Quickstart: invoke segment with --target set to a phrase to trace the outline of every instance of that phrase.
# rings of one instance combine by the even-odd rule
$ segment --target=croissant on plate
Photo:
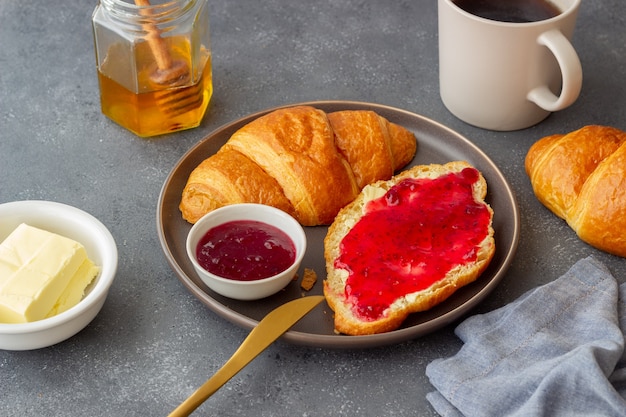
[[[416,139],[412,132],[383,118],[373,111],[341,111],[330,113],[308,106],[297,106],[277,110],[255,119],[234,133],[218,152],[200,163],[192,172],[183,191],[180,207],[183,217],[192,224],[205,214],[217,208],[234,203],[259,203],[274,206],[289,213],[305,226],[330,224],[340,209],[355,198],[363,187],[373,181],[390,179],[395,171],[409,163],[416,152]]]
[[[626,132],[608,126],[586,126],[578,130],[564,135],[559,134],[546,137],[533,144],[526,155],[525,168],[532,184],[535,195],[548,208],[558,216],[564,219],[583,241],[599,249],[626,258]]]

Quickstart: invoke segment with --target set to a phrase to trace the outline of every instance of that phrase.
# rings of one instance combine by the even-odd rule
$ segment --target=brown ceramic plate
[[[412,314],[398,330],[382,334],[361,336],[336,335],[333,330],[333,313],[325,303],[317,307],[283,336],[283,340],[302,345],[336,348],[363,348],[392,344],[419,337],[438,329],[458,319],[483,300],[499,283],[509,267],[517,248],[520,231],[520,217],[513,192],[497,166],[475,145],[459,134],[431,120],[410,112],[378,104],[346,101],[320,101],[300,104],[311,105],[328,112],[349,109],[365,109],[375,111],[382,116],[414,132],[418,141],[417,153],[410,165],[448,162],[455,160],[466,160],[481,171],[488,183],[487,201],[493,207],[496,251],[489,268],[473,283],[460,289],[442,303],[427,312]],[[160,241],[167,260],[182,283],[211,310],[235,324],[251,330],[268,312],[276,307],[303,294],[298,282],[293,282],[276,295],[258,301],[237,301],[216,294],[203,284],[195,272],[185,252],[185,240],[191,225],[182,219],[178,206],[182,192],[191,171],[203,160],[217,151],[237,129],[275,108],[247,116],[217,129],[198,143],[183,156],[170,173],[162,188],[157,209],[157,226]],[[322,294],[322,281],[326,275],[323,254],[323,242],[327,227],[308,227],[306,231],[309,246],[301,267],[314,268],[319,277],[315,287],[307,294]]]

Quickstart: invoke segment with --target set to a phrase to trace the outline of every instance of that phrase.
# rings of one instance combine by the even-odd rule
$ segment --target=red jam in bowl
[[[295,260],[296,251],[295,245],[288,235],[274,226],[258,221],[239,220],[225,223],[210,229],[200,240],[196,249],[196,254],[198,262],[204,269],[218,276],[239,281],[251,281],[271,277],[289,268]]]
[[[394,186],[383,197],[367,202],[364,215],[344,238],[340,245],[341,254],[335,262],[335,267],[350,271],[345,288],[347,298],[351,303],[356,314],[371,320],[381,317],[386,309],[399,297],[425,289],[444,277],[451,268],[475,261],[480,244],[488,233],[492,216],[485,203],[474,201],[472,186],[478,179],[478,170],[467,168],[460,172],[448,174],[435,179],[406,179]]]

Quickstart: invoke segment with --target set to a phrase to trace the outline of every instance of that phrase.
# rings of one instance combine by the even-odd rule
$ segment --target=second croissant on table
[[[626,258],[626,132],[612,127],[592,125],[564,135],[559,134],[546,137],[535,143],[529,150],[526,157],[525,166],[537,198],[556,215],[564,219],[582,240],[599,249]]]
[[[417,148],[415,136],[408,130],[387,120],[372,111],[341,111],[329,113],[309,106],[295,106],[274,111],[254,120],[235,132],[217,153],[207,158],[192,171],[182,194],[180,209],[185,219],[193,223],[210,211],[229,204],[250,202],[271,205],[289,213],[305,226],[329,224],[343,206],[355,199],[364,186],[378,180],[386,180],[412,160]]]

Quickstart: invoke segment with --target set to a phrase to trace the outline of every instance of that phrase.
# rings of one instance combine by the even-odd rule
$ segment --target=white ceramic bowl
[[[187,253],[198,275],[207,286],[217,293],[230,298],[242,300],[251,300],[260,299],[271,295],[283,289],[293,279],[299,268],[306,250],[306,237],[302,226],[290,215],[278,209],[267,205],[243,203],[230,205],[211,211],[196,222],[189,232],[186,242]],[[196,249],[200,240],[208,230],[221,224],[240,220],[249,220],[262,222],[276,227],[286,233],[295,244],[296,253],[294,263],[286,270],[276,275],[267,278],[249,281],[243,281],[224,278],[209,272],[199,264],[196,255]]]
[[[83,244],[90,259],[101,268],[100,272],[95,281],[89,286],[83,299],[75,306],[53,317],[29,323],[9,324],[0,323],[0,349],[11,350],[27,350],[47,347],[67,339],[79,332],[97,315],[104,303],[116,273],[118,261],[118,253],[114,239],[106,227],[93,216],[77,208],[55,202],[30,200],[0,204],[0,243],[20,224],[24,223],[73,239]]]

